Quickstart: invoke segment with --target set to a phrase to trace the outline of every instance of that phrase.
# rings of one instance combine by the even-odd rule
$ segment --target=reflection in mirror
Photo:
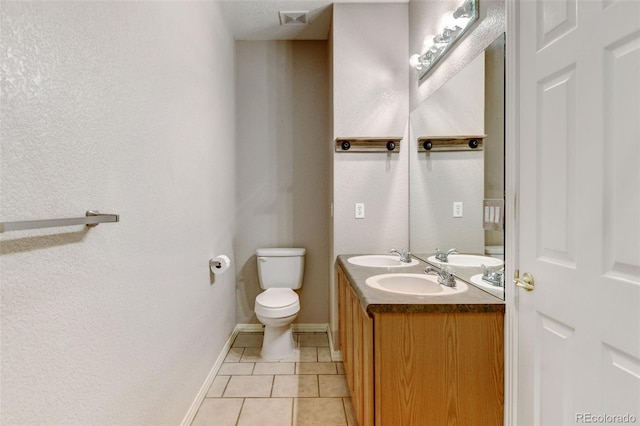
[[[448,264],[458,277],[504,300],[504,230],[484,230],[483,225],[484,214],[483,199],[504,200],[504,35],[501,35],[482,53],[410,113],[410,248],[413,255],[440,267]],[[420,137],[456,136],[461,135],[486,135],[482,151],[418,152],[416,140]],[[445,264],[446,253],[455,247],[457,253],[451,252]],[[437,249],[442,251],[436,259]]]

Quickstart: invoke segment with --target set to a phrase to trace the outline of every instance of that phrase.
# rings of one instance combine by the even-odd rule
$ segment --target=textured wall
[[[257,273],[255,250],[261,247],[303,247],[307,249],[303,286],[300,291],[301,310],[295,322],[307,324],[328,324],[329,236],[329,179],[328,174],[330,157],[326,147],[329,129],[327,41],[238,41],[236,45],[238,122],[237,133],[237,182],[238,226],[235,243],[238,266],[237,323],[258,322],[253,311],[255,299],[260,290]]]
[[[88,208],[121,214],[121,223],[100,225],[88,231],[80,227],[6,233],[1,236],[1,371],[2,395],[0,424],[23,424],[178,424],[186,413],[235,324],[234,272],[211,278],[207,259],[222,252],[231,255],[235,213],[233,43],[214,3],[146,2],[2,2],[1,64],[2,77],[1,144],[1,220],[16,220],[82,216]]]
[[[400,153],[333,153],[333,197],[334,207],[332,260],[339,254],[364,253],[386,253],[392,248],[408,247],[408,142],[406,137],[408,118],[408,53],[407,4],[334,4],[333,29],[333,137],[364,137],[403,136]],[[365,204],[365,219],[354,219],[354,205],[357,201]],[[332,296],[332,328],[336,327],[336,299]]]

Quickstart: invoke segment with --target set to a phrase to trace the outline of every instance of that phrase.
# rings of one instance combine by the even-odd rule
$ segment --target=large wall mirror
[[[504,34],[499,37],[479,55],[410,113],[410,248],[413,255],[440,267],[449,267],[460,278],[504,300],[504,227],[493,230],[486,229],[484,200],[504,200],[504,54],[505,38]],[[481,150],[475,149],[460,151],[434,151],[418,152],[418,137],[448,137],[462,135],[485,136]],[[457,253],[439,256],[448,258],[446,263],[436,258],[436,249],[445,252],[456,249]],[[498,214],[495,208],[490,214]]]

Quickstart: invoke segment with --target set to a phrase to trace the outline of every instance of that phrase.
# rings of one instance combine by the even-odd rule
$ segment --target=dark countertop
[[[436,313],[459,312],[505,312],[505,306],[504,301],[470,284],[468,290],[457,295],[437,296],[423,296],[399,294],[374,289],[364,284],[367,278],[374,275],[390,273],[416,273],[421,274],[429,264],[418,259],[418,265],[399,268],[369,267],[360,266],[348,263],[347,259],[357,255],[339,255],[336,260],[336,264],[341,266],[366,312],[371,313]]]

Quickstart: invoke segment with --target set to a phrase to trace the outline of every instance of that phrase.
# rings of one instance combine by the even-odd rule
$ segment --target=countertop
[[[459,312],[505,312],[505,304],[502,300],[470,284],[468,290],[459,294],[443,296],[421,296],[392,293],[371,288],[365,284],[367,278],[374,275],[389,273],[424,273],[424,268],[431,265],[418,259],[418,265],[399,268],[365,267],[348,263],[347,259],[356,255],[339,255],[336,260],[336,264],[340,266],[345,273],[352,287],[359,298],[362,306],[369,313],[436,313]]]

